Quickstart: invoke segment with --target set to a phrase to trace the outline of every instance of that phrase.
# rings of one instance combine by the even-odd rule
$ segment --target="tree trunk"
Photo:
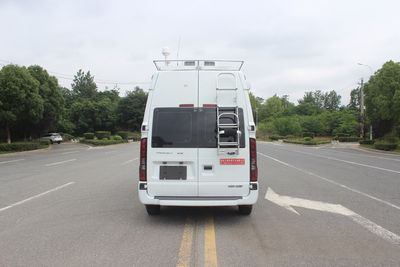
[[[7,143],[10,144],[11,142],[11,137],[10,128],[8,123],[6,123],[6,129],[7,139]]]

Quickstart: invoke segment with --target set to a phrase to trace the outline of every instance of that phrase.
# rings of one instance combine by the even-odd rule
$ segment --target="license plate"
[[[160,174],[159,176],[160,180],[186,180],[187,178],[187,166],[160,166]]]
[[[220,159],[220,165],[244,165],[245,163],[245,159],[243,158],[227,158],[225,159]]]

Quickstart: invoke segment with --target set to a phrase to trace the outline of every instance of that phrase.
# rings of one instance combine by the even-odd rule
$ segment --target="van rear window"
[[[186,148],[217,148],[217,133],[216,110],[215,108],[156,108],[153,115],[152,138],[152,147]],[[242,133],[240,143],[240,147],[245,148],[245,135],[243,123],[240,124],[240,129]],[[239,117],[241,122],[243,122],[243,110],[239,108]],[[228,141],[222,136],[221,141]],[[229,123],[228,121],[222,123]]]

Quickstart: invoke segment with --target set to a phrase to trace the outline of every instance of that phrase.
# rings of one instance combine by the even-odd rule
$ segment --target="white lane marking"
[[[61,164],[70,162],[75,161],[77,160],[75,159],[71,159],[63,161],[52,163],[50,163],[45,165],[46,167],[53,166]]]
[[[332,157],[326,156],[317,155],[313,153],[311,153],[295,150],[290,150],[290,152],[295,152],[316,157],[333,160],[350,164],[366,167],[389,172],[400,174],[400,171],[383,168],[371,165],[345,160]]]
[[[389,160],[394,161],[399,161],[400,163],[400,159],[396,154],[390,154],[394,157],[398,157],[399,158],[391,158],[379,156],[375,156],[363,154],[358,154],[340,150],[337,149],[344,149],[347,147],[338,147],[327,145],[324,146],[312,147],[314,149],[319,149],[329,151],[332,149],[335,149],[335,152],[344,153],[342,154],[347,154],[355,156],[362,155],[363,157],[374,158]],[[389,155],[386,153],[384,153],[366,150],[355,147],[351,147],[349,148],[355,150],[359,151],[364,152],[371,154],[384,155]],[[268,144],[267,142],[266,142],[261,142],[259,143]],[[303,153],[299,151],[295,151],[301,153]],[[305,153],[307,152],[302,152]]]
[[[137,158],[135,158],[124,162],[120,164],[121,166],[124,165],[128,164],[137,160],[139,159]]]
[[[394,244],[399,245],[400,243],[400,237],[394,233],[367,219],[358,214],[351,210],[339,204],[333,204],[324,202],[286,196],[280,195],[276,193],[270,188],[268,188],[265,197],[268,200],[295,213],[295,214],[300,215],[292,206],[327,212],[338,214],[348,217],[371,232],[380,237]]]
[[[390,158],[378,156],[364,155],[364,154],[361,156],[371,158],[385,159],[383,160],[399,161],[400,163],[400,159]],[[340,153],[349,154],[355,156],[361,155],[359,154],[346,152],[345,151],[341,151],[339,150]],[[365,152],[366,151],[361,149],[355,148],[353,148],[353,149]],[[330,150],[325,148],[322,150],[326,150],[328,151]]]
[[[65,184],[49,190],[45,192],[39,194],[28,198],[10,205],[2,208],[0,208],[0,212],[2,212],[13,207],[17,206],[32,200],[43,196],[49,193],[59,190],[75,183],[76,182],[70,182]]]
[[[25,160],[26,159],[16,159],[16,160],[2,161],[1,160],[0,164],[4,164],[9,163],[17,162]]]
[[[398,206],[389,202],[373,196],[355,189],[339,183],[334,181],[327,178],[311,172],[297,167],[269,156],[262,153],[258,152],[258,154],[265,157],[275,161],[281,164],[307,174],[318,178],[330,183],[346,189],[355,193],[357,193],[366,197],[374,200],[387,205],[398,210],[400,210],[400,206]]]
[[[61,155],[64,155],[80,152],[76,150],[74,151],[70,151],[61,153]]]

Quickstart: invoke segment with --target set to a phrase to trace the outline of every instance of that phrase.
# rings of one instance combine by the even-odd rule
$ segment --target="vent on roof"
[[[214,67],[215,65],[215,61],[204,61],[204,66],[210,66]]]
[[[195,66],[195,61],[185,61],[184,64],[184,66]]]

